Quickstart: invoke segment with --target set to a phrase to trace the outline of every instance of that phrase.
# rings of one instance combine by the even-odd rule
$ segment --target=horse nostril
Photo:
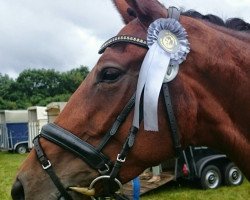
[[[24,190],[22,185],[20,181],[18,180],[16,180],[12,187],[11,191],[11,195],[13,200],[23,200],[25,199],[24,194]]]

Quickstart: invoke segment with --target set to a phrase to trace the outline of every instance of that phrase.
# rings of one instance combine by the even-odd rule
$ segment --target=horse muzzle
[[[13,200],[25,200],[24,189],[22,183],[17,179],[14,183],[11,190],[11,195]]]

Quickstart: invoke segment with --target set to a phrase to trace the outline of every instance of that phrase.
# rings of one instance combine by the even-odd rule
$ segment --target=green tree
[[[17,109],[17,105],[16,102],[9,101],[4,99],[1,97],[0,98],[0,110],[9,109]]]
[[[61,84],[63,85],[59,86],[65,89],[65,92],[73,93],[79,86],[84,79],[85,79],[89,72],[88,68],[85,66],[81,65],[79,68],[75,68],[67,72],[62,73],[62,80]]]
[[[25,109],[30,106],[37,105],[44,106],[53,101],[68,101],[69,98],[85,78],[89,72],[88,68],[84,66],[80,66],[67,72],[60,73],[60,72],[50,69],[28,69],[21,72],[16,80],[11,79],[6,75],[4,76],[0,74],[0,109]]]
[[[14,80],[7,75],[2,75],[0,72],[0,96],[1,98],[5,98],[8,94],[9,89],[12,83],[13,85],[14,81]]]

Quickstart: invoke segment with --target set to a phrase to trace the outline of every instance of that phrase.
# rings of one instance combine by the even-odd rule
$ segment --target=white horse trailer
[[[28,147],[30,150],[33,146],[33,139],[39,134],[42,127],[44,125],[48,123],[48,118],[46,110],[46,107],[38,106],[33,106],[28,108],[28,129],[29,133],[28,138]]]
[[[4,147],[8,147],[8,137],[6,136],[7,134],[7,127],[5,121],[5,116],[4,111],[0,111],[0,149],[7,149]]]
[[[28,114],[27,110],[1,110],[0,113],[0,149],[3,150],[14,150],[18,152],[19,153],[24,153],[27,151],[28,141]]]
[[[48,121],[49,123],[53,123],[54,122],[56,118],[63,109],[67,103],[68,102],[53,102],[47,105],[47,109],[46,109],[48,117]]]

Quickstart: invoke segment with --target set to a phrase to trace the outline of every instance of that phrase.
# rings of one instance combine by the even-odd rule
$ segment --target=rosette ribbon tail
[[[148,51],[143,61],[140,72],[138,80],[136,93],[135,108],[133,122],[133,126],[139,128],[139,120],[140,110],[139,112],[140,106],[141,96],[146,82],[147,80],[148,72],[151,65],[149,64],[151,63],[154,56],[155,50],[155,49],[157,46],[158,45],[153,45]]]
[[[164,77],[168,69],[170,61],[170,57],[169,53],[165,52],[157,43],[154,43],[149,49],[145,57],[142,65],[141,72],[139,76],[136,95],[135,109],[133,125],[139,129],[139,117],[140,101],[142,96],[143,88],[144,90],[143,106],[144,122],[144,129],[150,131],[158,131],[158,116],[157,112],[158,104],[158,100],[160,92]]]

